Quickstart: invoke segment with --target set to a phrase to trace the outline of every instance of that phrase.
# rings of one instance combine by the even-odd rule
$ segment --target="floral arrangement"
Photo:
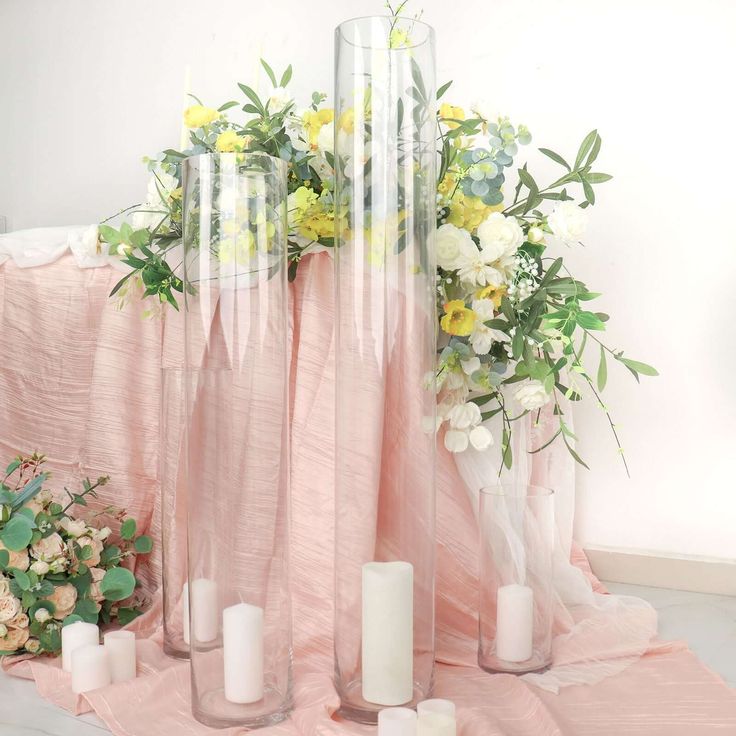
[[[58,655],[61,650],[61,627],[77,621],[127,624],[140,614],[142,601],[135,595],[136,577],[122,564],[135,555],[149,553],[153,547],[151,537],[136,534],[136,522],[121,510],[109,507],[88,520],[73,517],[69,510],[74,506],[87,506],[87,497],[97,498],[96,489],[107,484],[109,476],[100,477],[95,482],[85,479],[79,493],[65,489],[66,502],[65,506],[44,486],[51,474],[41,471],[46,457],[36,453],[15,458],[7,467],[0,488],[0,655],[23,653]],[[119,539],[114,542],[111,527],[99,524],[104,516],[120,523]]]
[[[439,322],[442,337],[436,375],[439,407],[437,428],[445,426],[444,443],[450,452],[488,448],[495,440],[483,421],[500,413],[503,463],[510,468],[512,422],[551,403],[559,427],[546,445],[559,437],[577,462],[585,464],[573,447],[575,438],[565,418],[562,398],[577,402],[588,392],[604,410],[621,453],[615,426],[599,394],[606,385],[609,359],[621,364],[636,377],[657,375],[656,369],[606,345],[600,337],[609,316],[587,307],[598,295],[570,273],[560,252],[581,243],[590,207],[596,203],[595,188],[612,177],[593,168],[601,148],[601,137],[595,129],[584,138],[572,162],[547,147],[538,150],[561,167],[560,176],[541,186],[525,164],[516,167],[517,183],[510,189],[506,182],[522,146],[531,143],[530,130],[488,110],[482,102],[467,109],[444,102],[439,105],[437,124],[438,161],[436,244]],[[238,84],[246,102],[230,101],[212,109],[198,100],[183,113],[189,141],[184,150],[168,149],[146,162],[152,174],[146,202],[132,207],[132,218],[118,229],[103,223],[99,237],[132,269],[113,289],[125,299],[136,282],[144,295],[177,308],[184,286],[175,266],[182,258],[170,258],[182,238],[181,161],[188,156],[211,152],[264,152],[288,162],[289,278],[295,278],[300,261],[307,255],[335,246],[334,140],[353,133],[354,120],[348,111],[336,120],[323,92],[313,92],[309,106],[299,107],[288,91],[292,66],[278,76],[267,62],[261,62],[272,87],[264,99],[246,84]],[[587,366],[586,349],[594,343],[597,359],[595,378]],[[410,43],[401,33],[390,36],[391,46]],[[244,115],[236,121],[227,112],[238,106]],[[390,14],[397,18],[406,3],[395,8],[388,4]],[[438,101],[449,90],[450,81],[437,90]]]

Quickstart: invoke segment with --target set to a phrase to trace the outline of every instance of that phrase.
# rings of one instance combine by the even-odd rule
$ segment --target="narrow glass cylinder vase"
[[[480,494],[479,520],[480,524],[479,666],[489,672],[524,673],[541,671],[550,666],[553,612],[552,558],[555,538],[554,499],[552,491],[535,485],[511,484],[481,489]]]
[[[344,718],[375,724],[379,709],[390,706],[412,706],[431,695],[434,666],[435,465],[435,398],[433,378],[436,338],[434,235],[436,223],[436,126],[433,29],[411,19],[372,17],[346,21],[336,29],[335,159],[336,177],[336,380],[335,681]]]
[[[167,655],[181,659],[189,658],[188,604],[186,600],[187,562],[186,448],[185,440],[187,423],[186,414],[185,369],[181,367],[164,367],[161,372],[160,458],[159,468],[161,517],[163,623],[163,649]]]
[[[242,726],[252,728],[271,725],[284,719],[291,710],[291,621],[288,567],[289,467],[288,428],[286,190],[286,163],[264,154],[229,154],[193,156],[184,162],[184,260],[188,425],[188,590],[193,716],[213,727]]]

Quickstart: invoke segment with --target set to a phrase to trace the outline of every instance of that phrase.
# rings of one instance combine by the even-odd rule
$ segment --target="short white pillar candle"
[[[205,578],[199,578],[192,581],[191,586],[191,594],[186,597],[187,605],[184,611],[185,618],[184,622],[185,642],[189,644],[189,637],[190,625],[189,621],[190,611],[193,618],[194,635],[197,642],[204,643],[216,641],[219,631],[219,613],[218,590],[217,583],[213,580]],[[191,610],[188,603],[191,596]]]
[[[236,703],[253,703],[262,699],[264,692],[264,646],[263,642],[264,612],[262,608],[244,603],[240,603],[223,609],[224,692],[226,700]]]
[[[362,696],[368,702],[381,705],[396,706],[410,702],[413,697],[413,565],[403,561],[365,563],[362,568]]]
[[[90,644],[75,648],[72,657],[72,692],[77,693],[85,693],[111,684],[111,677],[108,653],[104,646],[97,644]]]
[[[61,632],[62,646],[62,669],[67,672],[72,672],[72,654],[77,647],[88,645],[99,644],[99,627],[95,624],[79,621],[63,627]]]
[[[512,584],[499,587],[497,592],[496,655],[499,659],[510,662],[522,662],[531,658],[533,653],[534,604],[533,592],[530,587],[517,584]]]
[[[104,633],[104,645],[108,653],[112,683],[123,682],[134,679],[136,675],[136,641],[135,632],[121,630]]]
[[[417,720],[417,736],[456,736],[456,723],[455,718],[441,713],[426,713],[419,716]]]
[[[454,719],[456,716],[456,708],[454,702],[444,699],[435,698],[422,701],[417,704],[417,712],[418,716],[426,715],[434,713],[445,715]]]
[[[417,732],[417,713],[410,708],[400,707],[382,709],[378,714],[378,723],[377,736],[416,736]]]

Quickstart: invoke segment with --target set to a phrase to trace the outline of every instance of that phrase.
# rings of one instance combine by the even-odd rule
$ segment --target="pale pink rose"
[[[104,569],[97,567],[91,567],[89,570],[92,578],[92,582],[89,591],[89,595],[94,601],[99,603],[104,600],[104,595],[101,591],[101,582],[106,572]]]
[[[77,599],[77,590],[72,584],[66,584],[61,586],[57,586],[52,594],[45,598],[55,604],[54,618],[60,620],[71,614],[75,606]]]
[[[19,612],[13,619],[8,622],[8,627],[13,628],[28,628],[30,623],[28,615],[23,612]]]
[[[14,597],[13,595],[8,594],[0,598],[0,623],[8,623],[18,615],[21,611],[21,603],[19,599]]]
[[[22,571],[26,571],[28,568],[30,563],[28,553],[26,549],[18,551],[12,551],[7,549],[4,544],[0,540],[0,550],[8,550],[9,556],[9,560],[8,567],[16,568]]]
[[[65,548],[63,540],[59,534],[55,532],[50,535],[41,539],[31,547],[31,553],[34,558],[47,562],[49,562],[64,555]]]
[[[0,639],[0,648],[4,651],[16,651],[22,648],[29,639],[29,632],[27,628],[12,628],[14,629],[9,629],[4,637]]]
[[[90,567],[96,566],[100,561],[100,556],[103,549],[103,544],[101,540],[92,538],[88,536],[84,536],[77,539],[76,542],[81,548],[90,547],[92,550],[92,555],[83,562]]]

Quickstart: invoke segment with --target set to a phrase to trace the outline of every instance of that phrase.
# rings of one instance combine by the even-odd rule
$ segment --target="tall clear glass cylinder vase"
[[[193,714],[209,726],[267,726],[285,719],[291,708],[291,621],[288,564],[289,482],[287,335],[286,163],[264,154],[229,154],[193,156],[184,162],[184,260],[188,425],[188,602]]]
[[[346,21],[336,29],[335,157],[336,177],[336,383],[335,680],[345,718],[375,724],[378,711],[387,706],[414,705],[432,692],[434,661],[435,459],[433,374],[435,363],[435,268],[433,238],[436,222],[436,127],[433,30],[422,22],[406,19],[375,17]]]

